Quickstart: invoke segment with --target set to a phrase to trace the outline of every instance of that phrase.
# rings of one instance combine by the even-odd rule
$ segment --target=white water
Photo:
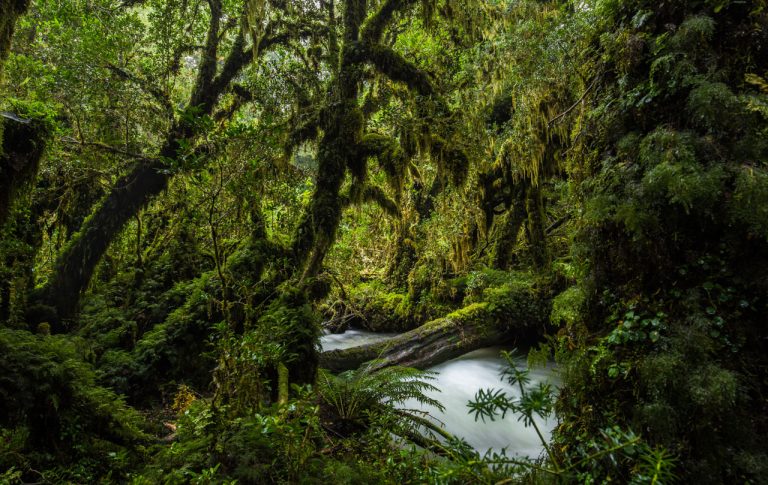
[[[322,335],[320,342],[323,351],[327,351],[348,348],[371,343],[377,342],[391,338],[397,335],[396,333],[376,333],[358,330],[348,330],[341,334],[332,334],[330,333]]]
[[[491,449],[498,451],[505,447],[508,456],[521,455],[536,458],[542,453],[543,447],[533,427],[526,428],[516,415],[508,414],[504,420],[488,421],[475,421],[467,406],[468,401],[473,399],[479,389],[500,389],[510,396],[519,397],[519,390],[500,379],[500,372],[505,366],[505,360],[500,356],[501,348],[487,348],[471,352],[460,357],[435,366],[429,369],[439,373],[433,383],[440,391],[429,395],[441,402],[445,408],[444,412],[412,402],[406,402],[405,408],[425,410],[450,433],[463,438],[481,454]],[[320,339],[324,350],[346,348],[391,338],[395,334],[377,334],[351,329],[343,334],[325,335]],[[546,368],[534,369],[530,371],[531,386],[536,386],[539,382],[548,381],[554,385],[559,384],[554,369],[550,366]],[[547,420],[535,418],[538,426],[548,440],[555,425],[554,417]],[[522,358],[518,364],[525,367],[525,362]]]

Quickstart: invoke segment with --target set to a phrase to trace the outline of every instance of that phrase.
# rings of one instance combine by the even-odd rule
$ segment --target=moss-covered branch
[[[397,203],[387,196],[385,192],[380,187],[370,184],[366,184],[359,197],[361,202],[371,202],[376,204],[388,215],[394,217],[400,217],[400,209]]]
[[[80,294],[88,285],[94,270],[114,238],[130,219],[153,198],[164,190],[172,174],[166,161],[177,161],[185,156],[187,143],[199,135],[201,124],[193,121],[211,115],[220,97],[235,77],[253,58],[253,52],[245,47],[245,37],[242,30],[237,34],[233,45],[220,70],[216,75],[218,43],[218,21],[212,20],[206,46],[207,53],[190,96],[188,115],[177,120],[165,136],[165,141],[156,159],[140,161],[116,182],[109,194],[105,197],[58,257],[54,267],[54,273],[48,283],[34,295],[33,302],[47,308],[46,314],[50,315],[56,324],[62,319],[70,318],[77,310]],[[276,34],[263,40],[261,52],[292,37],[288,34]],[[213,14],[217,12],[218,2],[212,2]],[[55,324],[56,330],[64,330],[61,326]]]
[[[369,133],[362,138],[359,151],[361,156],[366,158],[371,157],[375,157],[387,176],[388,181],[391,187],[397,192],[401,192],[406,169],[407,160],[402,150],[398,141],[388,136],[375,133]]]
[[[390,48],[379,44],[362,42],[356,44],[353,50],[354,60],[363,63],[370,63],[379,71],[393,81],[403,83],[420,94],[426,96],[435,94],[435,90],[429,75],[417,66],[407,60],[401,55]]]
[[[378,11],[373,14],[364,25],[361,34],[361,38],[365,41],[371,43],[379,42],[385,29],[392,20],[395,13],[403,10],[416,3],[416,0],[388,0],[381,5]]]

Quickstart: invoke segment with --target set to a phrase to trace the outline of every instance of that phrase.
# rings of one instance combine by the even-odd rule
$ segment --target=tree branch
[[[420,94],[426,96],[433,95],[435,91],[429,75],[418,67],[390,48],[382,45],[362,42],[356,45],[352,51],[352,62],[370,63],[380,72],[393,81],[403,83]]]
[[[599,78],[600,77],[596,77],[590,85],[576,102],[563,112],[548,121],[548,126],[552,125],[564,117],[568,114],[574,109],[584,100],[587,95],[595,86]]]
[[[214,79],[216,72],[219,41],[219,32],[222,9],[221,0],[208,0],[210,11],[210,20],[204,49],[201,58],[201,62],[198,71],[198,75],[192,95],[190,99],[190,106],[194,107],[203,105],[203,111],[209,113],[215,100],[220,92],[216,93],[211,92]]]
[[[384,30],[390,22],[397,11],[410,7],[417,0],[387,0],[380,8],[365,24],[362,29],[361,38],[368,43],[376,43],[380,41]]]
[[[375,185],[367,184],[356,198],[359,203],[366,202],[371,202],[376,204],[387,214],[395,218],[400,218],[400,209],[397,203],[390,199],[382,189]]]
[[[154,160],[154,159],[145,155],[131,152],[100,142],[90,142],[77,140],[69,137],[63,137],[59,140],[65,143],[73,145],[78,145],[84,147],[94,147],[107,152],[140,160],[149,161]]]
[[[390,186],[394,188],[398,193],[402,190],[402,182],[405,175],[406,167],[406,159],[398,141],[391,137],[375,133],[370,133],[363,136],[359,146],[359,152],[360,156],[365,158],[372,157],[376,157],[379,165],[387,175]]]
[[[151,84],[149,80],[140,77],[130,72],[111,63],[108,63],[104,66],[119,77],[129,81],[136,85],[151,95],[156,100],[160,103],[162,107],[165,111],[169,119],[172,119],[174,111],[170,100],[166,93]]]

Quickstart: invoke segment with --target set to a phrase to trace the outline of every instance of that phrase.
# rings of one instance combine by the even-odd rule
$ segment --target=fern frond
[[[431,406],[443,412],[444,406],[437,400],[426,394],[440,390],[428,381],[434,381],[436,373],[405,367],[387,367],[376,370],[376,360],[356,370],[342,372],[336,376],[325,370],[321,370],[318,379],[318,392],[321,399],[338,420],[354,423],[369,424],[373,415],[386,415],[392,417],[392,426],[399,429],[415,428],[423,425],[424,417],[418,414],[429,414],[419,411],[409,410],[398,407],[411,400],[426,406]],[[391,431],[397,434],[397,429]]]

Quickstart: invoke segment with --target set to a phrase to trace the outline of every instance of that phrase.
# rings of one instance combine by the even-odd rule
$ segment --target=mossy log
[[[550,305],[548,297],[543,296],[530,284],[523,283],[485,290],[484,301],[470,304],[444,317],[436,319],[387,341],[359,346],[348,349],[327,351],[321,354],[320,366],[335,372],[353,369],[368,361],[378,360],[377,367],[397,365],[423,369],[483,347],[511,343],[522,345],[535,341],[545,328]]]

